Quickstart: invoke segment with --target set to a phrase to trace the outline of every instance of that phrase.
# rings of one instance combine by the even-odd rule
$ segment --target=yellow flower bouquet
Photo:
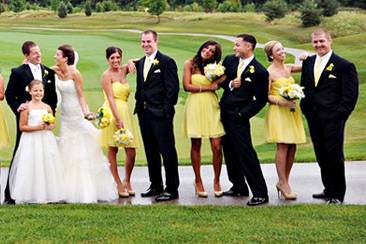
[[[101,107],[101,108],[98,109],[95,117],[96,121],[96,125],[97,127],[102,129],[107,127],[109,126],[111,121],[112,115],[109,109]]]
[[[224,74],[225,68],[221,63],[209,63],[211,64],[207,64],[204,68],[204,73],[207,79],[211,81],[213,81],[215,80]]]
[[[279,94],[284,98],[290,101],[291,101],[303,98],[305,97],[303,90],[304,88],[297,84],[290,84],[279,88]],[[296,110],[292,108],[291,111],[293,112]]]
[[[132,141],[134,137],[133,136],[130,130],[129,130],[125,128],[121,128],[114,133],[113,137],[115,144],[119,147],[125,146],[129,145]]]
[[[48,113],[46,115],[45,113],[42,117],[42,120],[45,124],[50,125],[55,123],[55,118],[52,113]]]

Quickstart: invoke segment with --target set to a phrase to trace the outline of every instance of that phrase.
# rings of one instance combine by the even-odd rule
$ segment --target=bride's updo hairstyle
[[[122,57],[122,50],[120,48],[112,46],[113,47],[108,47],[106,50],[106,55],[107,61],[111,55],[117,52],[119,53],[120,57]]]
[[[60,47],[59,45],[58,50],[62,51],[63,57],[66,57],[67,59],[67,64],[70,65],[74,65],[75,58],[75,54],[73,49],[71,45],[66,44],[61,46]]]
[[[264,52],[266,53],[268,61],[272,62],[273,60],[273,47],[280,42],[276,41],[272,40],[274,41],[271,41],[267,42],[264,46]]]

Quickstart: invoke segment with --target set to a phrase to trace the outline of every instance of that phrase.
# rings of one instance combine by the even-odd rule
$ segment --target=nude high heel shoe
[[[193,184],[195,189],[195,193],[196,193],[198,197],[205,198],[209,197],[208,196],[208,193],[205,191],[198,191],[197,188],[196,184],[194,181]]]
[[[297,194],[293,192],[286,192],[277,182],[276,187],[278,195],[279,200],[280,199],[282,195],[285,200],[296,200],[297,196]]]

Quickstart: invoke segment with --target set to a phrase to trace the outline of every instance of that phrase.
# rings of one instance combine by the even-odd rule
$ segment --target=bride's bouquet
[[[303,90],[304,88],[297,84],[289,84],[291,85],[284,86],[280,88],[279,89],[279,94],[284,98],[290,101],[297,100],[305,97]],[[296,110],[293,108],[291,108],[291,111],[293,112]]]
[[[217,80],[216,79],[224,74],[225,68],[221,63],[209,63],[211,64],[207,64],[204,68],[204,73],[207,79],[211,81]]]
[[[134,137],[133,136],[130,130],[125,128],[121,128],[114,133],[113,137],[114,141],[118,147],[126,146],[131,143]]]
[[[55,123],[55,118],[52,113],[48,113],[46,115],[45,113],[42,117],[42,120],[45,124],[50,125]]]
[[[95,122],[97,127],[102,129],[108,127],[111,121],[112,116],[109,110],[110,109],[107,109],[102,107],[98,109],[96,114],[95,117]]]

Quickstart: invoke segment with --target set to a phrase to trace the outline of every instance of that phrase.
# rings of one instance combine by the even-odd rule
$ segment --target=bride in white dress
[[[65,169],[65,179],[66,201],[73,203],[93,203],[99,201],[110,201],[118,198],[117,189],[110,170],[108,161],[104,155],[99,144],[99,131],[88,121],[84,117],[90,115],[82,89],[83,81],[80,72],[73,66],[75,57],[72,47],[68,45],[63,45],[58,48],[55,57],[56,64],[53,68],[56,73],[56,86],[61,99],[60,128],[60,134],[59,147],[62,159]]]

